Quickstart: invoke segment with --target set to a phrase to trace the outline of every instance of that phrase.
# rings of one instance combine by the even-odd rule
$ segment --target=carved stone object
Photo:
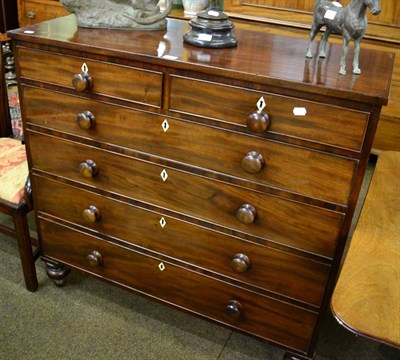
[[[118,29],[135,30],[147,30],[151,31],[158,30],[164,30],[167,25],[166,17],[171,10],[173,0],[166,0],[166,8],[161,12],[158,4],[158,0],[104,0],[100,1],[92,0],[60,0],[65,8],[76,15],[79,27],[90,28]]]
[[[307,57],[312,59],[312,54],[311,49],[314,38],[322,27],[326,25],[326,30],[320,43],[319,50],[319,57],[326,58],[325,48],[328,37],[332,33],[342,34],[343,38],[343,47],[339,73],[343,75],[346,74],[346,58],[348,50],[348,46],[351,39],[354,39],[354,43],[353,74],[362,74],[359,65],[359,61],[360,43],[365,33],[367,26],[366,9],[370,8],[372,15],[378,15],[381,11],[380,0],[352,0],[348,6],[344,7],[337,1],[321,0],[317,0],[314,6],[313,17],[313,21],[311,29],[309,45],[307,51]]]

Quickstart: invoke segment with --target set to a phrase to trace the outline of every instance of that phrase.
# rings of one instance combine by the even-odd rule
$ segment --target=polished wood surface
[[[390,102],[383,110],[375,137],[372,151],[377,154],[385,150],[400,151],[400,113],[397,104],[400,100],[400,71],[400,39],[399,32],[400,6],[398,2],[392,0],[381,2],[382,12],[378,17],[367,14],[369,18],[369,25],[367,35],[363,42],[362,49],[369,48],[393,52],[397,54],[395,62],[395,69]],[[304,39],[308,39],[309,31],[311,24],[311,16],[314,0],[305,1],[257,0],[242,2],[234,0],[226,0],[225,5],[225,10],[232,18],[237,28],[247,27],[246,22],[261,23],[259,30],[268,33],[281,34]],[[68,13],[57,0],[18,0],[20,26],[25,26],[45,20],[67,15]],[[175,7],[168,16],[175,18],[184,18],[182,7]],[[339,43],[341,39],[332,37],[330,41]],[[342,4],[347,4],[350,0],[343,0]],[[237,19],[244,19],[243,22]]]
[[[231,185],[202,176],[194,176],[179,170],[141,159],[136,159],[132,153],[129,157],[119,155],[109,151],[103,151],[86,146],[30,131],[29,136],[31,154],[33,159],[32,166],[35,170],[71,179],[78,183],[105,190],[178,212],[232,229],[242,233],[284,244],[299,249],[332,257],[343,217],[340,213],[282,199],[257,191],[250,191],[245,188]],[[243,204],[250,202],[257,210],[257,221],[251,224],[243,224],[236,218],[236,212]],[[88,168],[89,175],[81,174],[79,165],[88,159],[92,160],[97,166],[96,175]],[[165,169],[169,178],[163,182],[160,175]],[[40,155],[48,154],[45,158]],[[128,178],[126,174],[131,174]]]
[[[312,23],[312,16],[315,0],[304,0],[300,2],[296,0],[248,0],[244,1],[238,0],[224,0],[224,10],[233,18],[238,17],[286,25],[290,26],[310,28]],[[367,10],[367,16],[369,25],[365,36],[368,38],[377,38],[399,43],[400,39],[398,33],[400,25],[400,6],[397,0],[380,1],[382,10],[379,15],[374,16]],[[346,7],[352,0],[343,0],[339,2]]]
[[[400,152],[384,152],[379,157],[360,217],[350,243],[332,299],[331,307],[334,315],[342,325],[356,333],[400,348]]]
[[[27,111],[27,121],[44,126],[50,120],[50,127],[60,130],[68,128],[73,133],[85,136],[89,135],[96,140],[115,142],[128,147],[133,141],[136,149],[188,164],[192,164],[254,182],[263,186],[268,186],[339,204],[346,205],[349,199],[352,178],[357,165],[355,161],[291,146],[263,139],[259,139],[192,123],[143,113],[134,113],[118,108],[107,108],[103,105],[91,104],[80,109],[91,109],[96,115],[96,129],[88,133],[79,128],[74,120],[77,114],[75,105],[69,109],[76,112],[59,115],[59,104],[80,104],[79,100],[57,97],[53,104],[51,94],[44,96],[48,101],[43,109],[31,105]],[[31,92],[28,87],[26,98],[30,105],[39,99],[31,96]],[[164,134],[162,124],[166,119],[169,124],[168,133]],[[257,156],[265,157],[264,164]],[[290,176],[294,170],[298,176]],[[290,168],[286,167],[288,163],[292,164]],[[193,132],[197,135],[191,139]],[[229,142],[221,142],[226,138]],[[307,157],[307,162],[301,161]],[[255,170],[248,170],[253,166]],[[257,155],[252,156],[252,151]],[[115,125],[110,129],[111,124]]]
[[[373,16],[367,12],[369,22],[366,37],[362,40],[361,52],[371,49],[394,52],[396,56],[391,93],[391,101],[383,110],[373,144],[373,151],[376,155],[385,150],[400,151],[400,109],[398,105],[400,100],[400,4],[397,0],[381,1],[382,12],[377,16]],[[237,27],[260,24],[261,31],[277,34],[283,34],[302,39],[308,39],[312,20],[311,16],[314,0],[305,1],[257,0],[240,1],[236,0],[225,0],[224,5],[225,10]],[[341,43],[341,37],[331,37],[329,42]],[[348,4],[350,0],[344,0],[342,4]]]
[[[354,76],[350,74],[346,76],[339,75],[335,68],[341,58],[341,47],[331,43],[327,49],[327,58],[323,63],[315,59],[307,60],[303,54],[307,46],[307,41],[273,34],[262,36],[256,31],[236,29],[236,37],[242,42],[237,48],[221,49],[210,49],[196,48],[182,42],[182,36],[189,28],[187,22],[169,20],[168,30],[144,33],[139,31],[131,32],[125,31],[113,32],[111,37],[110,30],[77,28],[75,16],[71,15],[48,22],[32,25],[29,29],[35,33],[27,34],[21,29],[11,32],[14,39],[28,40],[33,44],[39,42],[44,45],[62,43],[66,47],[61,53],[66,55],[75,50],[85,50],[88,45],[93,55],[101,55],[108,51],[110,55],[119,55],[120,61],[127,60],[146,61],[148,67],[160,64],[171,64],[175,69],[200,71],[206,67],[209,75],[254,82],[262,89],[281,90],[281,94],[294,94],[301,90],[306,98],[313,98],[333,104],[337,103],[336,99],[347,100],[348,107],[355,101],[368,104],[387,105],[391,82],[391,70],[394,60],[394,54],[365,49],[360,59],[369,59],[364,65],[362,76]],[[52,34],[51,40],[47,34]],[[47,81],[53,81],[46,76]],[[76,70],[80,70],[82,63]]]
[[[107,95],[113,97],[150,105],[160,107],[161,103],[161,89],[163,78],[161,72],[147,71],[131,67],[119,66],[109,63],[99,62],[87,60],[83,62],[82,58],[64,56],[61,54],[46,53],[20,48],[17,55],[20,60],[20,70],[21,76],[33,80],[40,81],[44,80],[51,84],[68,87],[73,87],[79,92],[83,92],[89,89],[96,93]],[[88,71],[84,75],[91,76],[90,85],[85,85],[87,81],[81,80],[83,89],[76,89],[73,84],[77,74],[82,75],[82,68],[85,63]],[[63,66],[63,71],[59,71],[58,65],[62,62]],[[101,76],[96,76],[96,74],[101,74]]]
[[[171,111],[179,113],[194,114],[193,105],[207,103],[207,107],[196,106],[196,113],[200,115],[234,123],[245,126],[248,118],[253,112],[258,110],[256,104],[261,97],[266,104],[265,111],[269,118],[269,124],[262,133],[268,132],[292,137],[292,139],[302,139],[322,144],[327,144],[359,151],[362,144],[368,118],[368,113],[345,109],[335,108],[329,105],[310,101],[302,101],[298,98],[288,97],[262,92],[250,91],[246,89],[174,76],[171,82]],[[296,108],[302,109],[306,111],[307,116],[300,116],[293,114]],[[226,106],[227,93],[231,102],[230,107]],[[248,130],[252,133],[261,133],[254,131]],[[337,124],[332,128],[332,122]]]
[[[172,259],[180,259],[186,262],[205,269],[210,269],[216,274],[222,274],[226,277],[233,278],[242,283],[254,285],[258,288],[277,293],[317,306],[321,304],[324,287],[329,271],[329,265],[273,248],[261,243],[257,244],[244,241],[239,237],[233,238],[223,233],[179,220],[165,214],[143,209],[128,203],[117,203],[113,200],[78,188],[40,177],[34,177],[35,181],[39,211],[89,229],[93,232],[104,234],[109,237],[116,237],[141,249],[148,249],[151,253],[163,254]],[[246,269],[238,273],[232,269],[231,262],[236,260],[234,255],[242,253],[249,259]],[[132,233],[141,234],[141,236],[132,238]],[[165,226],[158,226],[161,220]],[[67,203],[62,199],[71,199]]]
[[[311,359],[314,355],[321,323],[327,308],[354,211],[381,109],[388,101],[394,54],[371,51],[364,54],[368,60],[363,77],[341,76],[331,67],[341,55],[341,46],[330,44],[328,62],[304,60],[305,42],[291,37],[264,33],[257,25],[234,29],[240,45],[234,49],[199,49],[183,43],[182,36],[188,29],[187,21],[169,19],[166,32],[133,32],[77,28],[74,16],[68,16],[12,32],[20,84],[22,109],[43,255],[49,276],[61,286],[70,267],[279,345],[290,351],[292,358]]]
[[[57,17],[69,15],[70,14],[62,5],[58,0],[18,0],[18,18],[20,27],[25,27],[32,24],[52,19]]]
[[[305,351],[308,345],[308,340],[314,328],[316,319],[316,313],[278,300],[237,287],[224,281],[218,280],[194,271],[189,271],[181,266],[160,257],[144,255],[134,250],[128,250],[126,246],[117,245],[49,221],[41,220],[39,224],[40,230],[43,235],[43,252],[49,256],[62,260],[66,264],[76,267],[103,278],[112,279],[127,287],[146,294],[151,294],[152,298],[173,302],[177,306],[196,313],[202,308],[201,315],[247,333],[257,334],[258,338],[276,341],[286,346],[293,347]],[[238,318],[233,318],[224,312],[231,299],[241,302],[243,309],[242,315]],[[85,259],[94,251],[101,253],[103,260],[103,264],[98,264],[96,260]]]

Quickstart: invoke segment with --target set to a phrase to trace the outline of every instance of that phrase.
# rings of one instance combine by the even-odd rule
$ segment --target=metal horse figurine
[[[360,43],[365,33],[367,27],[366,8],[370,8],[372,15],[378,15],[381,11],[380,0],[352,0],[348,6],[344,7],[339,3],[335,1],[321,0],[317,0],[314,6],[313,21],[311,29],[309,45],[306,53],[307,58],[312,58],[312,54],[311,50],[313,41],[320,29],[325,25],[326,29],[319,46],[319,57],[326,58],[325,50],[325,46],[328,38],[331,33],[337,33],[343,35],[343,46],[339,74],[346,74],[346,65],[345,63],[348,50],[348,46],[351,39],[354,39],[353,74],[362,74],[359,65],[359,61]]]

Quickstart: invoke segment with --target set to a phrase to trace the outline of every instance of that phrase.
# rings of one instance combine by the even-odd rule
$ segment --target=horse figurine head
[[[313,13],[313,20],[310,34],[310,38],[306,56],[312,59],[312,44],[315,37],[322,27],[326,25],[326,30],[320,43],[319,50],[319,57],[326,58],[325,48],[328,38],[331,33],[341,34],[343,37],[343,45],[339,73],[346,74],[346,57],[350,40],[354,40],[353,74],[362,74],[359,65],[359,60],[360,44],[367,27],[366,11],[368,7],[373,15],[378,15],[381,11],[380,0],[352,0],[347,7],[343,7],[338,1],[322,0],[316,0]]]
[[[374,15],[379,15],[381,11],[381,1],[379,0],[365,0],[364,2],[366,5],[370,10],[373,16]]]

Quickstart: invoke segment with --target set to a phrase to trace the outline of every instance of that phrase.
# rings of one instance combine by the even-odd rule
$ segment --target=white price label
[[[337,11],[331,10],[327,10],[324,16],[324,18],[331,19],[329,20],[334,20],[335,17],[337,13]]]
[[[307,113],[307,111],[305,107],[294,107],[293,110],[293,114],[296,116],[305,116]]]
[[[177,60],[178,58],[177,56],[167,55],[163,55],[162,58],[169,60]]]
[[[342,4],[338,3],[340,2],[333,1],[332,3],[334,6],[342,8],[343,7]]]
[[[212,39],[212,35],[210,34],[199,34],[198,39],[198,40],[203,41],[205,41],[210,42]]]
[[[197,56],[197,60],[204,62],[210,62],[211,58],[212,57],[208,54],[198,54]]]
[[[214,10],[209,10],[208,13],[208,15],[216,17],[219,16],[219,12],[218,12]]]

